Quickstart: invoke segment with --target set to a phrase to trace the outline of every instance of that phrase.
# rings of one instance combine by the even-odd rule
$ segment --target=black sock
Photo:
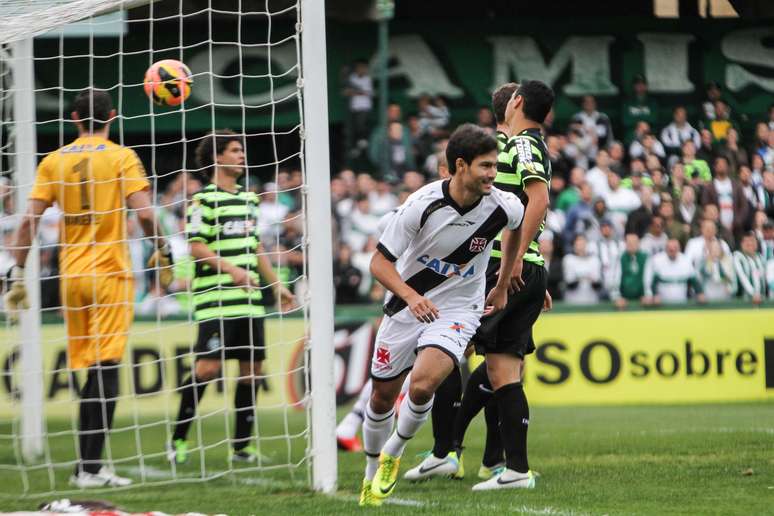
[[[500,415],[500,428],[503,446],[506,457],[506,464],[508,468],[521,473],[526,473],[529,469],[527,458],[527,434],[529,422],[529,408],[522,384],[518,382],[506,385],[497,390],[494,394]]]
[[[453,428],[453,445],[460,454],[461,452],[465,434],[470,423],[492,397],[491,386],[487,375],[485,362],[482,362],[470,375],[462,398],[460,407],[455,418]],[[480,386],[483,386],[486,390],[482,390]]]
[[[452,423],[456,418],[456,414],[459,408],[461,394],[462,380],[460,370],[455,366],[445,380],[441,383],[436,391],[431,414],[434,442],[433,453],[436,458],[445,458],[453,448],[453,427]]]
[[[246,383],[238,382],[235,391],[234,405],[236,410],[235,419],[235,435],[233,445],[234,450],[238,451],[246,447],[249,443],[253,427],[256,394],[260,384],[257,380],[253,386],[253,382]]]
[[[180,439],[185,440],[190,426],[196,415],[198,405],[201,401],[208,382],[201,382],[194,380],[194,376],[190,375],[183,383],[181,390],[181,396],[180,405],[174,432],[172,437],[172,441]]]
[[[87,382],[82,393],[79,422],[80,428],[79,442],[81,449],[80,470],[90,473],[97,473],[101,467],[101,457],[106,437],[112,425],[119,385],[118,364],[106,364],[89,369]]]
[[[499,425],[500,423],[499,413],[496,401],[491,398],[484,408],[486,427],[486,436],[485,447],[482,459],[482,464],[487,467],[491,467],[502,462],[504,453]]]

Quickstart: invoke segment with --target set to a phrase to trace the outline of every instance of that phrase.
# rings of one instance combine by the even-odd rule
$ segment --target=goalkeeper
[[[80,390],[78,463],[69,483],[80,488],[130,485],[132,480],[118,476],[110,469],[102,466],[101,457],[107,434],[111,427],[118,396],[119,369],[133,316],[134,289],[127,243],[126,224],[127,209],[135,210],[145,235],[153,237],[156,248],[148,267],[159,267],[159,282],[166,287],[172,280],[171,258],[168,246],[156,231],[157,223],[143,166],[134,151],[108,140],[110,123],[116,116],[109,93],[88,89],[76,95],[71,116],[80,134],[76,140],[47,155],[39,165],[26,212],[14,237],[13,252],[15,264],[9,272],[9,289],[4,298],[9,318],[15,322],[20,310],[28,308],[24,279],[24,267],[39,220],[46,208],[56,203],[63,212],[60,263],[63,306],[68,338],[68,367],[74,369],[87,368],[86,382]]]
[[[242,191],[237,182],[245,170],[245,155],[241,137],[226,129],[206,135],[196,149],[196,158],[201,171],[211,175],[210,184],[194,196],[188,211],[187,231],[192,255],[196,263],[195,276],[192,284],[195,318],[198,323],[198,337],[194,350],[196,359],[193,374],[183,382],[179,412],[171,442],[168,446],[168,459],[177,464],[186,462],[188,455],[186,436],[207,385],[219,376],[224,359],[238,359],[240,371],[234,401],[236,412],[235,431],[231,461],[252,462],[258,460],[258,452],[250,443],[257,389],[261,382],[261,364],[265,357],[263,317],[265,310],[259,285],[262,278],[270,284],[283,312],[291,309],[295,302],[293,295],[278,280],[259,239],[258,210],[258,197],[254,192]]]

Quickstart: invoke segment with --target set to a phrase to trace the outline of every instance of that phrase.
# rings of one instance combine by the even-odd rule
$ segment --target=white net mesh
[[[305,179],[301,113],[299,7],[297,1],[239,0],[198,1],[168,0],[155,2],[54,0],[43,2],[1,2],[5,18],[0,23],[0,110],[2,114],[0,178],[0,275],[12,267],[21,210],[27,204],[20,193],[27,192],[35,181],[35,171],[19,169],[17,159],[26,143],[17,140],[12,105],[30,97],[14,80],[14,41],[57,29],[57,33],[35,38],[34,54],[37,149],[38,160],[75,140],[78,135],[70,114],[74,95],[91,85],[109,92],[118,114],[110,129],[110,140],[134,150],[146,168],[159,225],[173,248],[175,281],[165,290],[145,264],[153,247],[131,210],[120,209],[126,221],[126,239],[115,244],[128,248],[135,291],[122,309],[135,308],[119,370],[120,385],[112,428],[105,440],[102,464],[139,485],[205,480],[237,472],[244,482],[307,483],[309,475],[309,388],[307,335]],[[184,464],[169,463],[164,449],[171,440],[178,409],[181,383],[193,372],[197,326],[192,281],[198,272],[187,238],[185,219],[193,195],[207,184],[193,154],[206,132],[227,127],[244,137],[247,172],[240,181],[244,189],[259,194],[259,237],[281,283],[296,294],[297,307],[283,314],[270,294],[273,285],[263,284],[266,359],[263,363],[249,445],[255,449],[255,463],[233,462],[235,384],[245,378],[236,361],[227,360],[219,378],[210,382],[188,433],[188,461]],[[0,361],[4,365],[0,382],[0,495],[59,493],[75,489],[68,483],[83,453],[84,422],[79,417],[79,392],[87,382],[87,370],[69,368],[67,317],[73,316],[66,302],[70,270],[58,261],[68,245],[63,235],[71,213],[55,202],[39,220],[40,263],[27,263],[26,276],[41,288],[41,356],[38,370],[22,375],[18,359],[25,326],[11,325],[4,308],[0,334]],[[142,91],[145,68],[161,59],[177,59],[190,66],[193,76],[192,94],[181,107],[158,107]],[[21,389],[30,381],[43,382],[44,404],[33,408],[44,413],[43,455],[35,460],[23,457]],[[108,281],[91,267],[94,299],[78,309],[95,314],[107,307],[98,294]],[[250,331],[238,344],[247,348],[260,343]],[[106,337],[104,326],[90,322],[91,336]],[[95,15],[120,8],[121,17],[102,18]],[[92,200],[97,191],[92,181],[84,181]],[[68,23],[77,21],[79,29],[68,32]],[[89,207],[92,216],[106,214]]]

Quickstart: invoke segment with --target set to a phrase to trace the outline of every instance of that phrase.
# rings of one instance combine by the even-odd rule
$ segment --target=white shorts
[[[419,350],[426,347],[435,347],[447,354],[458,365],[470,340],[475,333],[480,323],[478,312],[465,311],[443,312],[441,318],[429,323],[422,323],[418,321],[406,322],[399,322],[387,316],[383,318],[375,339],[375,347],[371,365],[371,376],[378,380],[391,380],[412,368]]]

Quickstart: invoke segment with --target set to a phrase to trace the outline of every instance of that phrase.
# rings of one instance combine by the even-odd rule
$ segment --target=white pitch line
[[[155,480],[169,480],[177,478],[209,480],[209,477],[215,475],[222,476],[222,473],[228,472],[213,472],[213,474],[207,477],[189,473],[180,473],[173,475],[171,471],[151,466],[141,467],[137,466],[121,467],[115,469],[121,472],[131,476]],[[237,484],[281,488],[292,488],[299,487],[300,483],[295,483],[267,478],[259,477],[248,477],[240,478],[238,476],[234,479]]]
[[[391,497],[383,500],[383,503],[393,505],[415,507],[424,507],[435,504],[431,504],[417,500],[397,498],[395,497]],[[351,495],[343,495],[333,494],[329,497],[341,500],[352,502],[359,502],[359,497]]]

